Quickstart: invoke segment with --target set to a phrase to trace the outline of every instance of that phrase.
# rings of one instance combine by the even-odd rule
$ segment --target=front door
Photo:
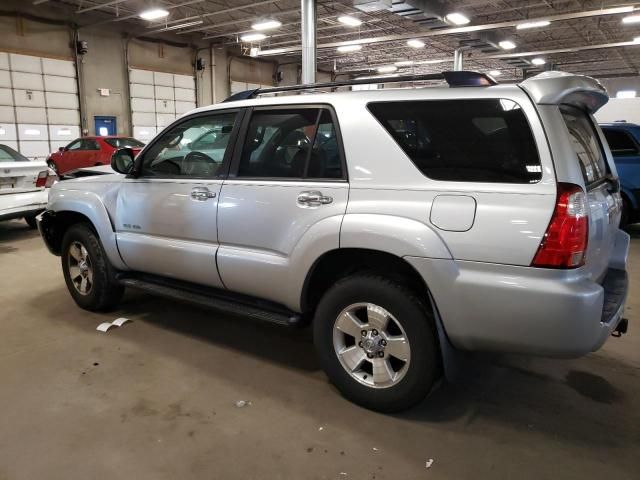
[[[223,177],[223,165],[229,156],[238,111],[226,111],[221,113],[207,113],[190,117],[170,128],[144,150],[136,165],[137,176],[125,178],[118,194],[116,212],[116,224],[118,248],[125,263],[133,270],[215,287],[222,287],[216,264],[218,241],[216,216]],[[193,148],[193,141],[205,132],[210,132],[219,140],[217,149],[204,151]]]
[[[220,242],[218,265],[222,279],[228,289],[281,303],[291,308],[296,308],[302,282],[311,263],[324,251],[339,248],[339,234],[342,218],[346,210],[349,187],[347,182],[342,151],[334,117],[329,107],[312,106],[308,107],[267,107],[254,109],[247,124],[242,149],[234,157],[230,173],[222,188],[218,215]]]

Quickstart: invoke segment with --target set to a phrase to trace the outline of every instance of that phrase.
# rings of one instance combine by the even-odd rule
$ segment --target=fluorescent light
[[[163,28],[159,30],[154,30],[157,32],[168,31],[177,30],[183,28],[199,25],[204,23],[204,21],[202,20],[196,20],[194,21],[170,26]]]
[[[146,10],[139,14],[140,18],[147,20],[154,20],[166,17],[169,15],[169,12],[166,10],[158,8]]]
[[[6,132],[5,128],[1,127],[0,128],[0,135],[5,135],[6,133]]]
[[[542,58],[533,58],[531,61],[532,64],[535,65],[543,65],[547,62]]]
[[[25,129],[24,132],[25,135],[40,135],[40,130],[36,129]]]
[[[267,30],[277,28],[283,24],[281,22],[275,19],[264,19],[256,22],[251,25],[251,28],[255,30]]]
[[[499,76],[503,73],[501,71],[497,70],[492,70],[488,72],[489,75],[495,77],[495,76]]]
[[[251,42],[264,40],[264,39],[268,37],[264,34],[260,33],[247,33],[249,34],[241,35],[240,39],[245,42]]]
[[[378,68],[377,71],[380,73],[391,73],[397,71],[398,68],[396,66],[390,65],[388,66],[383,66]]]
[[[411,39],[407,41],[407,45],[413,48],[423,48],[425,45],[426,44],[422,41],[417,39]]]
[[[504,40],[499,42],[498,46],[504,50],[509,50],[517,48],[516,47],[516,45],[513,41],[509,40]]]
[[[438,60],[435,59],[431,60],[427,60],[419,62],[421,64],[437,64],[444,63],[448,60],[436,59]]]
[[[361,25],[362,21],[354,17],[348,15],[345,15],[338,17],[338,21],[343,24],[352,27],[357,27]]]
[[[635,42],[633,43],[640,43],[640,36],[636,37],[635,37],[633,41]]]
[[[251,48],[250,49],[250,56],[252,57],[256,57],[258,56],[260,52],[260,48],[258,47],[253,47]]]
[[[283,53],[284,53],[288,50],[285,48],[274,48],[276,49],[263,50],[261,49],[258,53],[259,56],[273,55]]]
[[[338,52],[345,53],[358,51],[362,49],[362,45],[342,45],[344,46],[339,46],[337,49]]]
[[[631,16],[627,16],[622,19],[622,23],[627,24],[633,24],[640,23],[640,15],[629,15]]]
[[[395,62],[394,66],[401,67],[410,66],[414,64],[414,61],[410,60],[404,60],[406,61],[401,61]]]
[[[470,19],[462,13],[461,13],[456,12],[445,15],[445,20],[455,25],[465,25],[469,23],[470,23]]]
[[[549,26],[551,22],[547,20],[542,20],[540,21],[527,22],[516,25],[516,29],[518,30],[536,28]]]
[[[69,136],[72,133],[70,129],[66,128],[65,129],[61,129],[56,132],[57,135],[65,136]]]
[[[616,98],[635,98],[637,93],[636,90],[621,90],[616,93]]]

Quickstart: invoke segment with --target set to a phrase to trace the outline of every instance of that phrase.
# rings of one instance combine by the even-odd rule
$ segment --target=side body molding
[[[100,196],[92,191],[52,189],[49,198],[48,209],[57,212],[62,212],[67,211],[80,213],[87,217],[92,223],[98,234],[108,258],[112,265],[117,269],[128,270],[127,266],[123,262],[117,249],[116,234],[113,227],[112,220]]]
[[[452,259],[452,255],[439,235],[429,226],[417,220],[389,215],[367,214],[346,214],[341,227],[340,248],[367,248],[373,250],[377,250],[393,254],[399,257],[410,256],[444,259]]]

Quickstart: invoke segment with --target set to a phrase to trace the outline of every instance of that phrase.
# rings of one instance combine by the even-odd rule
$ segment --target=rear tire
[[[320,301],[314,316],[314,343],[322,365],[330,380],[346,398],[364,407],[381,412],[397,412],[408,408],[422,401],[430,391],[440,376],[441,366],[439,349],[433,316],[430,311],[410,290],[399,284],[373,274],[357,274],[339,281],[327,291]]]
[[[71,227],[65,234],[63,239],[61,260],[63,273],[67,287],[76,304],[84,309],[92,311],[104,311],[114,308],[119,302],[124,292],[124,288],[115,281],[113,269],[96,234],[88,224],[78,224]]]
[[[37,224],[36,220],[35,215],[31,215],[29,216],[25,216],[24,219],[28,225],[31,229],[37,229]]]

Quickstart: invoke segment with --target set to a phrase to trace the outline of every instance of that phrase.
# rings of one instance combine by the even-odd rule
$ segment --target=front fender
[[[429,226],[419,221],[408,218],[389,215],[369,214],[346,214],[342,223],[340,238],[340,248],[362,248],[390,253],[400,257],[411,256],[444,259],[451,259],[452,256],[446,245],[439,235]]]
[[[117,269],[127,269],[117,249],[116,236],[112,221],[103,202],[95,192],[67,189],[57,189],[53,188],[49,195],[49,200],[48,209],[56,213],[69,212],[75,212],[83,215],[89,219],[97,233],[107,256],[112,265]]]

